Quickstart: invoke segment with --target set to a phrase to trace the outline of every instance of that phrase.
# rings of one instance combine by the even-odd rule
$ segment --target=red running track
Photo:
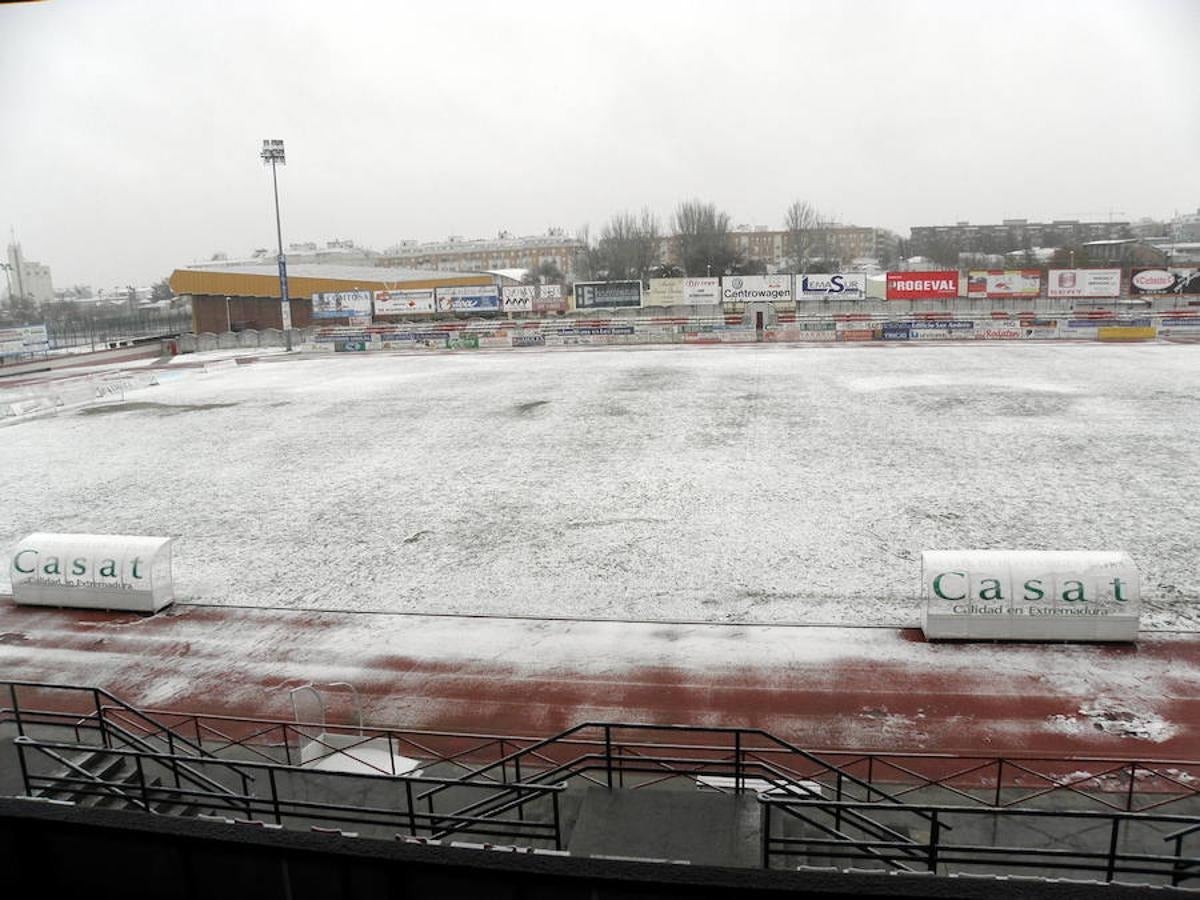
[[[100,686],[138,707],[287,719],[293,716],[286,689],[308,683],[350,682],[360,691],[368,724],[541,737],[587,720],[761,727],[800,746],[829,749],[1105,755],[1127,758],[1192,759],[1200,756],[1200,634],[1144,633],[1136,645],[930,644],[916,630],[494,619],[181,606],[153,617],[21,607],[0,598],[0,678]],[[330,691],[329,721],[352,725],[355,716],[345,692]]]

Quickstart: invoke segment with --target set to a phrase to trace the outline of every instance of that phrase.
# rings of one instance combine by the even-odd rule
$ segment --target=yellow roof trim
[[[280,297],[278,276],[252,273],[219,272],[190,269],[176,269],[169,278],[169,284],[174,294],[275,298]],[[495,283],[493,276],[480,274],[449,276],[442,278],[394,281],[288,276],[289,297],[293,299],[310,299],[313,293],[339,292],[356,289],[370,290],[424,289],[443,287],[488,285]]]

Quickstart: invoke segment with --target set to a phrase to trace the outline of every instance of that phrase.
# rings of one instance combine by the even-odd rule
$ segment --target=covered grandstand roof
[[[401,268],[315,264],[301,264],[288,267],[289,296],[294,299],[310,298],[313,293],[333,292],[357,289],[379,290],[480,285],[495,283],[495,276],[479,272],[456,272]],[[169,279],[170,287],[175,294],[207,295],[276,298],[280,297],[278,271],[275,265],[234,265],[207,264],[175,270]]]

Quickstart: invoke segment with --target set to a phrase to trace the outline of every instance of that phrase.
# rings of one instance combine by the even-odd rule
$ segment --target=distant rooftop
[[[476,276],[484,273],[476,272],[456,272],[411,268],[371,266],[354,266],[330,264],[289,264],[287,270],[289,278],[310,278],[323,280],[360,281],[373,284],[378,282],[429,280]],[[276,264],[251,265],[225,262],[213,262],[191,265],[185,269],[233,275],[260,275],[277,277],[278,271]]]

